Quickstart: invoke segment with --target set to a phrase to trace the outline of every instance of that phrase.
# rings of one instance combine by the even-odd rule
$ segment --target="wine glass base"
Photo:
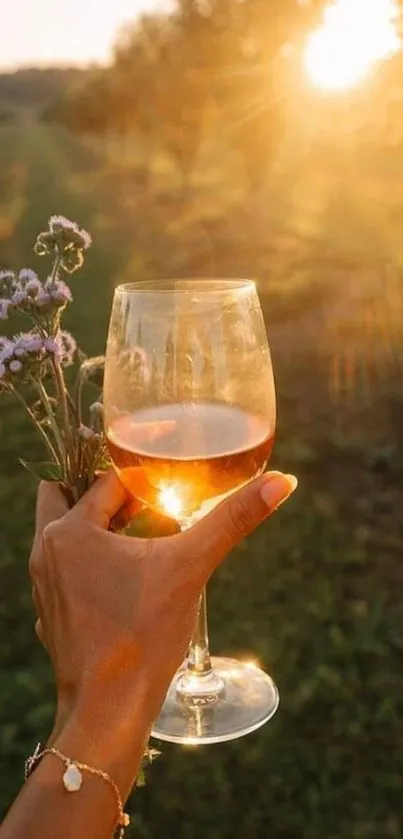
[[[262,726],[272,718],[279,706],[279,695],[278,690],[272,679],[252,662],[243,663],[231,658],[212,658],[213,673],[224,681],[224,689],[219,695],[184,697],[177,692],[177,682],[185,672],[183,667],[177,674],[169,688],[163,708],[152,730],[152,737],[164,741],[191,746],[211,744],[234,740],[253,732]]]

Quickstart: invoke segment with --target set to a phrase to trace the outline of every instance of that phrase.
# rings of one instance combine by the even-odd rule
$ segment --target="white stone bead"
[[[67,791],[72,792],[79,791],[82,785],[83,781],[83,777],[81,772],[75,764],[70,764],[66,770],[63,776],[63,782],[65,787]]]

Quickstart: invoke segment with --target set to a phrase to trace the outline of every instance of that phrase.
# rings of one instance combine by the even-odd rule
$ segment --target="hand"
[[[194,627],[200,595],[210,576],[229,551],[282,503],[296,487],[296,479],[276,473],[263,476],[236,493],[208,516],[185,533],[153,540],[131,538],[108,531],[110,521],[128,500],[127,493],[113,472],[103,476],[70,512],[58,485],[43,483],[39,488],[35,539],[30,561],[34,598],[38,616],[37,633],[49,652],[55,671],[58,700],[58,729],[70,713],[104,714],[104,706],[109,703],[115,716],[133,713],[133,698],[141,691],[152,722],[156,718],[173,675],[185,657]]]

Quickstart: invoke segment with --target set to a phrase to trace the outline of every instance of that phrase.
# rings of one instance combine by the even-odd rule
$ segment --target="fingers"
[[[104,529],[108,529],[111,520],[118,512],[128,500],[129,496],[126,490],[114,471],[111,471],[106,474],[101,476],[91,488],[80,500],[69,514],[69,516],[73,521],[83,520],[97,525]]]
[[[42,533],[46,526],[52,522],[63,517],[68,512],[69,508],[67,501],[59,485],[53,482],[41,482],[38,489],[36,511],[36,527],[37,533]]]
[[[35,624],[35,631],[38,638],[40,642],[44,645],[44,640],[45,642],[43,628],[42,622],[38,618]]]
[[[208,576],[233,547],[252,532],[260,523],[274,512],[295,491],[298,482],[295,476],[273,472],[265,475],[251,483],[233,495],[219,506],[209,515],[184,534],[194,553],[206,563],[206,569]]]
[[[112,531],[118,532],[125,529],[131,522],[141,511],[143,508],[142,502],[135,498],[129,498],[123,506],[113,518],[110,523],[110,527]]]
[[[35,632],[38,639],[41,644],[50,656],[50,648],[45,633],[43,624],[41,619],[37,619],[35,626]]]
[[[42,645],[48,650],[45,634],[44,627],[42,605],[39,594],[38,590],[35,583],[32,588],[32,597],[37,617],[37,620],[35,626],[35,631],[38,638]]]
[[[103,528],[107,529],[112,518],[122,511],[122,519],[125,525],[141,510],[141,504],[129,497],[127,492],[114,471],[110,471],[98,479],[94,485],[69,513],[75,520],[81,518],[96,524]],[[47,525],[60,518],[69,512],[69,505],[59,485],[54,483],[42,482],[39,487],[37,499],[36,524],[36,534],[41,534]]]
[[[39,618],[41,618],[42,612],[41,602],[39,596],[38,590],[35,584],[33,584],[32,589],[32,598],[37,616]]]

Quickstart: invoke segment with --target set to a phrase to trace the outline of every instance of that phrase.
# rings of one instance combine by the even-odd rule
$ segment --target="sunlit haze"
[[[334,0],[325,11],[322,25],[308,39],[305,56],[305,64],[309,78],[316,86],[329,91],[345,90],[362,81],[375,63],[398,51],[401,45],[396,26],[397,6],[395,0]]]
[[[90,62],[107,62],[116,33],[125,21],[134,19],[138,14],[144,11],[165,6],[164,0],[111,0],[105,3],[98,0],[25,0],[14,0],[6,5],[6,0],[0,0],[0,69],[13,69],[19,66],[29,66],[49,64],[86,64]]]

